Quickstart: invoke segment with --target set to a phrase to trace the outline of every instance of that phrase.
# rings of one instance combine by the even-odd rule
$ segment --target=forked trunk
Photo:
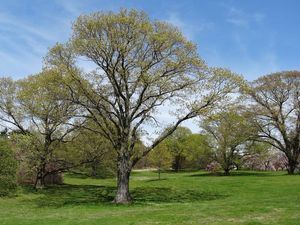
[[[131,170],[130,161],[130,157],[126,154],[121,154],[123,155],[119,155],[117,165],[118,163],[117,174],[117,192],[116,196],[114,200],[114,203],[121,204],[127,204],[131,202],[131,199],[129,191],[129,181]]]
[[[35,185],[34,184],[35,188],[36,189],[41,189],[45,188],[45,176],[42,174],[38,174],[36,178]]]
[[[41,189],[45,188],[45,176],[46,176],[45,172],[46,168],[46,164],[44,162],[41,167],[37,173],[36,180],[34,185],[35,189]]]

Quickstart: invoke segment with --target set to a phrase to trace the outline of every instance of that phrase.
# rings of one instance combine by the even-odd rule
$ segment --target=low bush
[[[8,140],[2,139],[0,139],[0,196],[6,196],[12,193],[14,193],[17,187],[16,176],[17,167],[17,163],[12,150],[10,146],[7,141]]]

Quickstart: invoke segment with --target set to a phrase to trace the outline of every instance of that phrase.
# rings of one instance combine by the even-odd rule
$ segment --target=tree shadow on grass
[[[71,172],[73,173],[69,173],[66,175],[70,178],[76,178],[81,179],[94,178],[88,175],[89,174],[81,173],[77,173]]]
[[[116,188],[112,187],[91,185],[60,185],[56,186],[48,187],[44,190],[36,191],[32,188],[24,188],[24,193],[36,194],[37,196],[31,199],[25,199],[22,201],[30,201],[37,205],[37,207],[51,207],[58,208],[66,206],[75,206],[87,204],[92,205],[112,205],[112,202],[116,194]],[[203,201],[221,199],[228,196],[214,192],[203,192],[196,190],[182,190],[169,188],[153,187],[137,187],[130,192],[133,199],[133,204],[151,204],[183,202],[188,202]]]
[[[116,188],[112,187],[101,186],[93,185],[57,185],[51,186],[46,188],[42,190],[37,191],[32,188],[25,188],[24,192],[33,194],[37,194],[37,198],[33,198],[32,201],[39,207],[62,207],[68,205],[76,205],[89,204],[91,205],[104,204],[112,202],[116,193]]]
[[[146,180],[146,182],[158,182],[168,180],[168,178],[159,178],[161,179],[157,178],[152,179]]]
[[[196,190],[180,190],[168,188],[154,187],[142,187],[134,189],[131,193],[135,203],[172,203],[181,202],[183,203],[199,201],[204,201],[222,199],[228,197],[227,195],[222,194],[215,192],[207,192]]]
[[[234,171],[227,175],[226,175],[222,172],[211,173],[207,172],[208,173],[203,173],[188,175],[190,177],[216,177],[220,176],[225,177],[244,176],[264,177],[273,176],[278,176],[285,175],[280,173],[276,174],[268,172],[260,171]]]

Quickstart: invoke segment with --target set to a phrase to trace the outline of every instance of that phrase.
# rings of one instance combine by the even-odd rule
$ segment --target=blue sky
[[[54,1],[22,0],[0,0],[0,76],[12,76],[16,78],[24,77],[29,74],[34,74],[41,70],[43,56],[46,54],[48,48],[52,46],[57,42],[65,42],[71,34],[71,24],[79,14],[103,10],[111,10],[116,11],[122,8],[134,8],[141,9],[148,13],[151,18],[169,21],[180,28],[186,36],[197,44],[200,56],[211,66],[226,67],[237,73],[244,75],[248,80],[252,80],[262,75],[281,70],[300,70],[300,12],[300,1],[296,0],[199,0],[179,0],[175,1],[169,0],[128,1],[90,0],[60,0]]]

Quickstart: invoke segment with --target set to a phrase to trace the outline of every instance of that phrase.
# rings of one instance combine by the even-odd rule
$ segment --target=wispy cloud
[[[253,23],[261,23],[264,21],[265,17],[265,15],[259,12],[246,12],[241,9],[223,4],[223,5],[227,10],[227,16],[226,21],[231,24],[240,27],[247,27]]]
[[[57,0],[55,1],[57,5],[61,6],[65,11],[72,15],[76,15],[76,16],[81,14],[82,12],[82,8],[83,8],[81,4],[80,6],[80,2],[76,1],[72,0],[74,1],[64,0]]]
[[[13,15],[0,11],[0,57],[1,65],[0,76],[6,74],[10,74],[17,77],[25,76],[29,74],[38,72],[42,66],[42,58],[46,53],[48,48],[61,38],[61,32],[55,32],[55,26],[48,22],[47,26],[41,21],[38,23],[35,21]],[[11,71],[15,71],[14,75]]]
[[[205,30],[209,30],[214,28],[214,23],[205,21],[194,21],[195,23],[190,22],[192,21],[187,22],[177,13],[173,12],[172,14],[171,12],[166,20],[166,21],[172,24],[177,27],[185,34],[188,39],[192,40],[196,40],[199,33]]]
[[[56,35],[52,33],[48,30],[44,28],[34,26],[33,24],[29,24],[18,19],[11,15],[1,12],[0,13],[0,25],[2,25],[1,29],[5,29],[10,31],[23,32],[45,40],[51,41],[57,39]]]

